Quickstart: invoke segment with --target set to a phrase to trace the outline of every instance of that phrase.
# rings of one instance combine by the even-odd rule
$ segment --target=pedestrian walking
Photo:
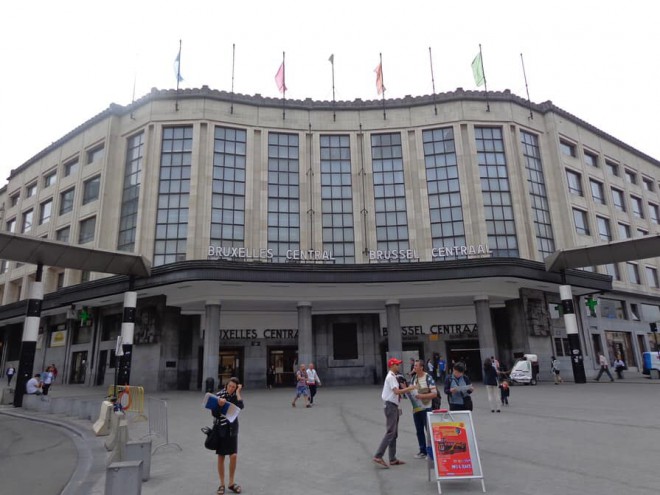
[[[6,374],[8,382],[8,386],[12,385],[11,384],[12,379],[16,372],[15,368],[13,366],[9,366],[6,371]]]
[[[310,393],[310,405],[313,405],[315,396],[317,392],[317,385],[319,386],[321,385],[321,381],[315,369],[314,364],[310,362],[307,368],[307,385],[309,389]]]
[[[621,356],[617,356],[617,358],[613,363],[615,371],[617,375],[617,379],[623,379],[623,371],[624,371],[626,367],[625,363],[622,359]]]
[[[52,370],[52,366],[48,366],[45,372],[41,376],[43,384],[42,389],[43,387],[43,394],[44,396],[48,395],[49,391],[54,379],[54,375]]]
[[[426,437],[427,413],[432,411],[432,401],[437,395],[437,391],[434,380],[431,374],[425,372],[423,360],[416,361],[414,369],[415,373],[411,383],[416,389],[412,391],[409,395],[410,400],[413,407],[413,418],[419,447],[419,451],[414,458],[423,459],[427,458],[426,449]]]
[[[553,374],[555,386],[556,385],[560,384],[558,383],[563,383],[563,380],[560,375],[560,362],[555,356],[551,356],[551,370]]]
[[[388,468],[389,466],[405,464],[405,462],[396,458],[396,445],[398,434],[398,425],[401,412],[399,405],[401,395],[403,395],[415,389],[415,386],[406,386],[405,379],[400,383],[397,377],[402,361],[396,358],[390,358],[388,361],[388,372],[385,379],[381,395],[384,405],[384,412],[386,420],[386,432],[373,458],[373,461],[384,468]],[[386,450],[388,450],[389,460],[389,465],[383,459]]]
[[[509,406],[510,386],[506,379],[503,379],[500,384],[499,386],[500,390],[500,397],[502,405],[503,405]]]
[[[483,378],[487,393],[489,403],[491,408],[491,412],[495,414],[495,411],[500,412],[500,408],[497,395],[498,387],[498,373],[491,359],[487,358],[484,362],[483,367]]]
[[[436,367],[438,380],[443,383],[444,383],[446,376],[446,362],[443,358],[442,356],[439,356]]]
[[[237,377],[231,377],[227,383],[224,389],[217,393],[219,407],[211,411],[214,418],[214,428],[219,427],[221,432],[220,436],[219,443],[216,449],[217,459],[217,469],[220,481],[220,485],[217,491],[217,495],[225,495],[225,457],[229,455],[229,484],[227,487],[230,491],[237,494],[242,492],[242,487],[235,482],[235,475],[237,463],[237,451],[239,426],[237,417],[232,423],[221,413],[222,408],[228,401],[241,409],[244,409],[244,404],[241,393],[242,387]]]
[[[292,407],[296,407],[296,402],[301,396],[304,397],[305,407],[309,408],[311,405],[309,402],[309,389],[307,385],[307,375],[306,368],[305,364],[300,364],[299,369],[296,373],[296,395],[292,403]]]
[[[451,411],[462,410],[473,410],[471,395],[474,389],[469,378],[465,373],[465,364],[459,361],[453,365],[452,371],[447,377],[444,384],[444,390],[448,397],[449,408]]]
[[[609,369],[609,364],[607,360],[603,354],[599,352],[598,354],[599,356],[600,371],[595,379],[595,381],[599,381],[599,380],[603,373],[606,373],[609,377],[611,382],[614,382],[614,378],[613,378]]]
[[[267,385],[268,389],[272,389],[274,385],[275,381],[275,375],[276,373],[275,366],[271,364],[267,372]]]

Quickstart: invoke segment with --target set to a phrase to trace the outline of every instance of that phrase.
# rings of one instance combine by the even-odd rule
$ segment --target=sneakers
[[[417,459],[426,459],[427,457],[426,453],[422,452],[416,453],[414,457]]]

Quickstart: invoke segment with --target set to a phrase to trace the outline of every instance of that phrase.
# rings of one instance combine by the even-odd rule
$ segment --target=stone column
[[[491,316],[488,297],[486,296],[475,296],[474,301],[478,331],[481,362],[482,363],[488,358],[496,354],[496,341]]]
[[[221,305],[220,301],[207,301],[205,307],[204,332],[204,345],[203,364],[202,389],[205,390],[205,380],[212,377],[217,389],[218,385],[219,352],[220,348],[220,319]]]
[[[403,356],[401,326],[400,321],[400,302],[397,300],[389,300],[385,302],[386,309],[388,341],[388,357],[395,357],[401,360]]]
[[[310,302],[299,302],[297,306],[298,314],[298,364],[308,364],[309,362],[313,362],[313,346],[312,323],[312,306]]]

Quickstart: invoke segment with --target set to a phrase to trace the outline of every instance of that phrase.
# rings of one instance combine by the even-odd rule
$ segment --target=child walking
[[[503,379],[499,385],[501,402],[504,405],[508,406],[509,404],[510,387],[508,381],[504,380]]]

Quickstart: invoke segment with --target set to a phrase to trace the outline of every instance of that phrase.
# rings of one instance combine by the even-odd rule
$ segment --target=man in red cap
[[[382,397],[384,404],[384,411],[386,419],[386,433],[377,450],[373,458],[375,463],[385,468],[389,467],[383,458],[386,449],[389,449],[389,466],[406,464],[396,458],[396,440],[398,436],[398,427],[400,411],[399,406],[400,396],[413,390],[415,386],[409,386],[401,389],[397,377],[402,361],[396,358],[390,358],[387,363],[389,370],[386,377],[382,393]]]

